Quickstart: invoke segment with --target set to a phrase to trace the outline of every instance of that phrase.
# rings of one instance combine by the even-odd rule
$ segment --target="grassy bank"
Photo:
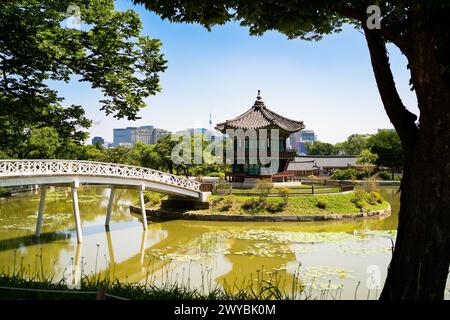
[[[255,214],[262,215],[266,214],[291,215],[304,215],[349,214],[386,209],[389,205],[377,192],[368,193],[362,190],[358,190],[351,193],[335,195],[304,196],[294,197],[275,197],[225,196],[210,196],[209,200],[211,205],[209,209],[201,210],[192,210],[187,212],[201,214],[239,214],[243,215],[248,214]]]
[[[113,280],[109,276],[103,277],[99,275],[84,276],[77,287],[70,286],[64,279],[56,281],[51,277],[47,277],[36,274],[32,277],[28,277],[21,273],[15,273],[11,275],[3,272],[0,276],[0,300],[15,300],[19,299],[40,300],[97,300],[100,293],[100,300],[276,300],[312,299],[311,290],[307,293],[296,275],[288,289],[284,289],[286,283],[281,283],[276,273],[269,277],[258,274],[250,280],[239,285],[223,286],[213,285],[210,279],[205,279],[200,287],[194,288],[187,283],[174,283],[167,281],[157,286],[153,282],[135,283],[122,282],[117,279]],[[340,288],[334,294],[338,296]]]

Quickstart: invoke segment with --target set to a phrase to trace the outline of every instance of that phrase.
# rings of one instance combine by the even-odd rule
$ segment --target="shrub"
[[[283,202],[287,205],[289,199],[288,199],[290,192],[291,194],[291,189],[284,187],[283,187],[279,189],[279,193],[282,198],[283,198]]]
[[[275,213],[283,211],[287,205],[288,204],[284,201],[280,201],[278,202],[271,202],[266,204],[265,208],[268,212],[273,213]]]
[[[357,201],[355,204],[355,206],[361,210],[362,212],[363,210],[366,205],[365,201]]]
[[[266,208],[267,202],[265,199],[251,198],[246,200],[245,200],[241,206],[241,208],[245,211],[254,212],[258,212],[262,211]]]
[[[354,192],[353,196],[351,200],[351,203],[352,201],[355,205],[358,202],[364,201],[368,198],[368,194],[365,190],[361,189],[356,189]]]
[[[321,209],[325,209],[328,205],[329,204],[327,200],[323,199],[319,199],[321,200],[318,200],[316,206]]]
[[[225,174],[222,172],[213,172],[207,175],[210,177],[214,177],[223,178],[225,177]]]
[[[268,194],[273,187],[273,183],[270,180],[266,179],[261,179],[256,183],[255,188],[259,191],[261,196],[266,195]]]
[[[371,176],[373,177],[367,177],[362,184],[362,188],[367,192],[369,193],[375,191],[379,189],[379,184],[375,176]]]
[[[8,196],[10,193],[8,189],[3,187],[0,187],[0,197]]]
[[[211,206],[214,208],[218,207],[221,203],[222,202],[224,201],[224,197],[215,197],[217,198],[213,198],[210,202]]]
[[[379,193],[375,191],[370,192],[369,203],[373,204],[377,203],[381,203],[383,202],[383,198],[380,193]]]
[[[357,177],[358,173],[355,169],[349,168],[347,169],[338,169],[332,174],[331,179],[338,180],[351,180]]]
[[[218,194],[224,194],[228,192],[229,193],[231,193],[231,184],[227,182],[223,181],[219,181],[215,186],[215,192]]]
[[[383,180],[391,180],[391,175],[386,171],[379,171],[377,174],[378,177]]]
[[[223,202],[222,203],[221,208],[218,210],[223,212],[225,211],[228,211],[234,207],[236,201],[234,196],[228,196],[226,197],[225,197]]]
[[[156,193],[145,193],[144,196],[144,201],[147,205],[149,207],[155,207],[160,205],[161,203],[161,198],[165,195],[161,195]]]

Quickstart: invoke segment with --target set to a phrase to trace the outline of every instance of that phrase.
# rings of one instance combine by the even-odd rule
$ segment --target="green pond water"
[[[144,230],[139,216],[129,212],[129,205],[138,199],[137,191],[123,190],[116,192],[110,230],[105,230],[104,224],[109,198],[109,189],[102,187],[84,187],[79,189],[79,200],[84,240],[83,244],[77,244],[70,189],[58,188],[48,191],[41,238],[37,241],[33,236],[36,223],[39,200],[39,193],[27,193],[0,199],[0,269],[7,270],[23,268],[29,274],[38,273],[53,276],[56,281],[62,278],[76,286],[81,275],[104,273],[124,281],[160,284],[178,282],[206,290],[217,285],[235,286],[240,287],[258,279],[271,279],[288,292],[293,284],[305,284],[305,293],[319,298],[323,289],[329,294],[321,298],[362,299],[375,299],[379,294],[385,279],[398,220],[399,195],[396,188],[382,187],[382,195],[392,204],[391,216],[333,222],[271,223],[181,221],[149,222],[148,230]],[[447,288],[446,298],[450,293]]]

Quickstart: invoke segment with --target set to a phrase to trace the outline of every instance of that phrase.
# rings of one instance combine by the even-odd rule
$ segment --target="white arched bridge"
[[[205,202],[209,192],[201,192],[201,183],[197,181],[156,170],[140,167],[120,164],[73,160],[0,160],[0,187],[7,187],[31,185],[41,185],[41,194],[35,236],[40,236],[42,222],[45,205],[46,190],[48,186],[71,186],[77,236],[78,242],[82,242],[82,235],[77,188],[81,185],[107,185],[111,186],[110,200],[108,206],[105,225],[109,225],[113,202],[113,198],[116,188],[135,188],[139,190],[139,195],[144,228],[147,229],[147,224],[143,193],[144,190],[185,197]]]

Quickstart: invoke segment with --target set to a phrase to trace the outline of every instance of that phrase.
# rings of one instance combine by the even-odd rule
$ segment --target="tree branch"
[[[370,54],[372,66],[379,91],[384,107],[390,119],[398,133],[405,151],[408,152],[412,149],[418,129],[415,123],[417,116],[406,109],[398,93],[392,73],[386,48],[385,41],[380,30],[369,30],[363,23],[363,27]]]

